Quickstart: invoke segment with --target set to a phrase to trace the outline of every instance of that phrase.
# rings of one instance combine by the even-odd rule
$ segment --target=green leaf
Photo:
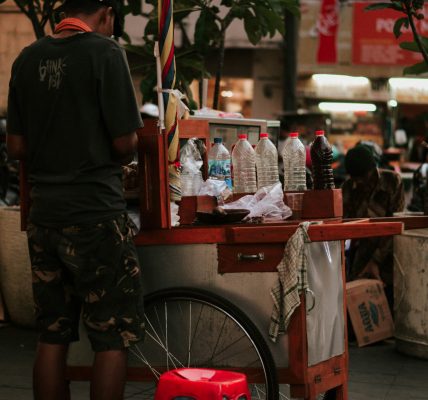
[[[386,9],[390,8],[391,9],[395,9],[394,4],[390,3],[376,3],[370,5],[365,8],[366,11],[370,11],[382,9]]]
[[[394,10],[400,11],[404,11],[402,6],[397,6],[397,2],[393,2],[391,3],[379,3],[371,4],[364,9],[367,11],[379,10],[383,10],[386,8],[390,8]]]
[[[194,41],[195,39],[195,46],[205,52],[211,44],[212,45],[218,38],[220,33],[220,29],[216,23],[215,18],[210,12],[206,10],[202,10],[200,15],[196,23],[195,28]]]
[[[393,31],[396,38],[399,38],[402,32],[401,31],[403,24],[407,29],[409,26],[409,21],[407,17],[403,17],[396,20],[396,21],[394,25]]]
[[[127,43],[130,44],[131,42],[131,40],[129,36],[126,32],[123,32],[121,38],[122,39]]]
[[[394,9],[394,10],[403,12],[405,11],[403,5],[401,1],[392,1],[392,9]]]
[[[402,49],[415,52],[420,52],[420,51],[419,47],[415,41],[411,42],[403,42],[399,43],[399,45]],[[428,38],[426,37],[420,37],[423,46],[428,52]]]
[[[244,19],[244,27],[248,38],[250,42],[254,45],[255,45],[261,40],[262,36],[260,29],[258,18],[253,16],[251,13],[247,13]]]
[[[404,68],[403,73],[405,75],[417,75],[428,72],[428,64],[424,61],[419,63],[418,63],[408,67]]]
[[[142,8],[142,0],[128,0],[127,2],[131,13],[133,14],[131,15],[137,15],[141,14]]]
[[[274,12],[261,7],[257,7],[255,15],[259,17],[262,16],[265,23],[264,24],[269,32],[270,37],[273,37],[277,31],[283,35],[285,28],[283,19],[282,14],[278,14]]]
[[[157,37],[158,35],[158,20],[154,18],[150,18],[147,23],[144,31],[144,35],[147,36],[153,35],[153,36]]]

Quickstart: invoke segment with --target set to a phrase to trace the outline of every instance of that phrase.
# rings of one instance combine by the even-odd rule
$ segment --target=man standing
[[[31,189],[31,205],[27,233],[32,267],[34,300],[40,333],[34,368],[34,396],[36,400],[62,400],[70,397],[65,379],[66,356],[69,343],[78,339],[78,322],[81,311],[95,355],[90,399],[117,400],[123,397],[126,372],[126,347],[143,337],[141,276],[130,223],[122,191],[121,166],[132,160],[137,144],[136,129],[142,126],[128,67],[123,50],[110,36],[120,34],[119,10],[114,0],[66,0],[62,8],[65,18],[57,25],[54,35],[43,38],[23,50],[13,65],[10,83],[7,128],[7,144],[10,157],[26,161]]]
[[[401,177],[394,171],[377,168],[374,156],[371,150],[366,145],[358,145],[348,151],[345,157],[345,167],[350,177],[342,186],[344,213],[344,218],[364,218],[387,217],[393,216],[393,212],[398,212],[404,210],[404,192]],[[352,241],[350,252],[349,280],[361,278],[381,279],[386,284],[385,291],[391,306],[393,297],[392,289],[393,265],[393,240],[390,236]]]

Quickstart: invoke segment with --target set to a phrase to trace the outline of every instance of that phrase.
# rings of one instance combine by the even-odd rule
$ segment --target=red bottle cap
[[[268,133],[260,133],[260,138],[268,138],[269,134],[268,136]]]
[[[298,132],[292,132],[288,135],[292,138],[298,138],[299,134]]]
[[[239,134],[238,137],[240,139],[247,139],[247,134]]]
[[[315,135],[318,136],[324,136],[325,134],[324,130],[317,130],[316,132],[315,130]]]

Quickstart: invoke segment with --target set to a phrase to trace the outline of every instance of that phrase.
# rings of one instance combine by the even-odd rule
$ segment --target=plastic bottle
[[[306,156],[305,147],[298,137],[300,135],[296,132],[291,132],[284,145],[282,157],[283,157],[284,169],[284,190],[291,191],[295,191],[306,190],[306,171],[305,166]]]
[[[256,157],[255,152],[250,143],[248,142],[246,134],[239,134],[239,139],[232,152],[233,178],[234,193],[253,193],[257,191],[256,170]]]
[[[232,189],[231,168],[231,161],[230,154],[226,147],[222,143],[222,138],[214,138],[214,146],[210,150],[208,154],[208,173],[209,177],[220,180],[224,180],[230,189]]]
[[[331,166],[333,158],[332,148],[324,134],[324,130],[315,131],[316,137],[311,146],[310,151],[312,163],[313,178],[314,184],[314,189],[334,189],[334,180],[333,171]]]
[[[196,173],[188,171],[184,171],[180,173],[181,191],[182,196],[194,196],[198,195],[198,194],[203,182],[202,174],[200,171]]]
[[[180,150],[180,161],[182,169],[180,176],[181,190],[182,196],[193,196],[198,195],[201,186],[203,182],[202,175],[200,169],[203,163],[201,155],[198,150],[197,145],[193,139],[189,139],[185,145]]]
[[[279,182],[278,165],[278,154],[277,150],[275,146],[270,140],[267,133],[260,133],[260,139],[255,149],[256,157],[257,185],[258,189],[263,187],[272,185]]]

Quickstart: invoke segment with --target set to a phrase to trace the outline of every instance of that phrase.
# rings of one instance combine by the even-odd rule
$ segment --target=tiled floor
[[[428,400],[428,360],[421,360],[400,354],[395,349],[393,339],[363,348],[359,348],[351,344],[350,349],[350,363],[349,400]],[[32,400],[31,383],[31,371],[36,339],[34,331],[22,329],[11,326],[0,326],[0,400]],[[72,400],[81,400],[88,399],[88,386],[86,382],[80,383],[72,382]],[[130,384],[127,389],[126,399],[139,399],[134,394],[136,389]]]

